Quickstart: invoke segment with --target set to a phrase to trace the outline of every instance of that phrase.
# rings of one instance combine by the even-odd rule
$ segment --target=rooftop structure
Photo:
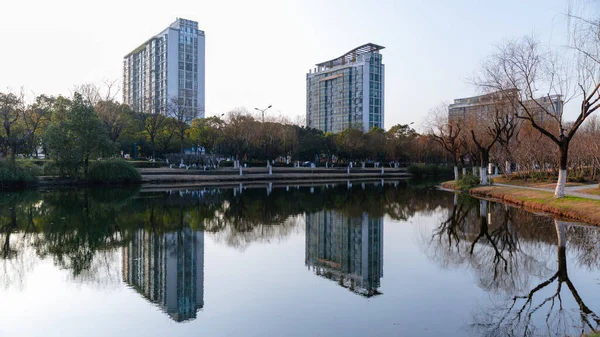
[[[331,60],[316,64],[316,68],[309,70],[306,76],[307,80],[307,106],[306,119],[308,127],[319,129],[325,132],[332,132],[337,133],[349,128],[359,128],[366,132],[373,128],[384,128],[384,82],[385,68],[382,62],[382,55],[378,52],[385,47],[369,43],[353,49],[341,56]]]

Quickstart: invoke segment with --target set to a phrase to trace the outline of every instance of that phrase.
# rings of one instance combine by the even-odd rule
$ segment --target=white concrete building
[[[369,43],[354,49],[335,59],[317,64],[315,69],[310,71],[306,76],[307,82],[307,99],[306,120],[307,126],[327,132],[337,133],[349,128],[359,128],[367,132],[373,127],[384,128],[384,82],[385,68],[382,62],[382,55],[378,52],[385,47]]]
[[[123,68],[123,101],[132,107],[135,111],[147,113],[165,113],[169,103],[176,99],[179,105],[190,111],[198,111],[197,117],[204,117],[205,103],[205,33],[198,29],[198,22],[179,18],[157,35],[152,37],[124,57]]]

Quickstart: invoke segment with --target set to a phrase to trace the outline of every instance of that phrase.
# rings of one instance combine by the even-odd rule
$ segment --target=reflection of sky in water
[[[186,230],[184,235],[197,235],[193,241],[174,234],[138,234],[137,243],[96,252],[89,268],[76,276],[68,269],[60,269],[50,256],[41,260],[32,247],[33,242],[23,242],[22,236],[13,234],[12,247],[25,246],[14,259],[0,261],[3,284],[0,288],[0,336],[111,336],[115,335],[174,336],[386,336],[395,335],[418,336],[479,336],[486,330],[471,325],[487,323],[491,316],[501,314],[507,299],[522,295],[557,272],[556,234],[553,222],[531,223],[537,218],[521,216],[520,212],[505,213],[503,207],[491,205],[486,210],[491,214],[490,234],[502,235],[497,226],[503,222],[507,214],[512,214],[511,227],[518,234],[516,247],[510,255],[506,249],[503,254],[509,273],[504,272],[504,261],[499,262],[500,272],[495,276],[494,250],[490,242],[480,239],[471,255],[470,248],[480,231],[479,204],[473,203],[458,234],[460,240],[447,243],[447,236],[433,236],[452,211],[452,195],[430,190],[411,194],[411,198],[427,200],[433,205],[409,213],[408,221],[394,220],[389,217],[361,218],[345,216],[339,211],[316,211],[307,216],[299,215],[284,219],[282,225],[249,226],[242,222],[243,233],[228,225],[218,231],[202,233]],[[593,311],[600,312],[598,263],[586,261],[586,248],[598,244],[587,235],[598,238],[596,229],[568,229],[567,261],[569,278],[586,305]],[[341,274],[348,273],[366,275],[381,295],[366,297],[352,291],[335,275],[329,278],[317,275],[314,270],[315,260]],[[164,303],[172,293],[150,296],[139,289],[152,289],[156,295],[170,282],[168,277],[175,278],[175,298],[183,305],[196,305],[199,311],[184,323],[177,323]],[[577,304],[563,284],[563,316],[552,317],[568,325],[579,322]],[[555,282],[536,294],[533,308],[557,289]],[[124,271],[136,267],[138,278],[135,287],[123,281]],[[532,315],[543,336],[543,322],[548,309]],[[188,280],[202,274],[204,279],[193,287]],[[317,244],[306,238],[312,225]],[[491,335],[507,335],[506,330],[492,330]],[[372,268],[381,263],[382,270]],[[180,211],[174,203],[173,212]]]

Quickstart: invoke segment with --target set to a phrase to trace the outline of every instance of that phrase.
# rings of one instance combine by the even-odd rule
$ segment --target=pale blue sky
[[[112,0],[90,2],[69,0],[21,0],[5,4],[0,14],[0,29],[4,34],[2,51],[0,55],[0,90],[25,88],[36,93],[69,94],[74,85],[89,82],[99,82],[104,78],[121,80],[123,56],[179,17],[198,21],[200,29],[206,31],[206,116],[220,114],[237,107],[253,108],[274,105],[271,114],[287,115],[292,119],[305,113],[305,73],[317,63],[336,57],[361,44],[372,42],[386,47],[382,52],[386,70],[385,128],[398,123],[420,122],[431,108],[443,101],[476,94],[478,90],[467,82],[485,56],[504,40],[534,33],[543,43],[564,44],[566,27],[564,14],[569,0],[497,1],[404,1],[306,0],[204,1],[172,0],[168,1]],[[597,2],[586,6],[599,7]]]

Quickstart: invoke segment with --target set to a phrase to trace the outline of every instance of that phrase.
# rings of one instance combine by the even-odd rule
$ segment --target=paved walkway
[[[591,199],[596,200],[600,200],[600,196],[591,194],[581,193],[576,192],[577,190],[593,188],[595,185],[584,185],[582,186],[573,186],[565,188],[565,195],[583,198]],[[555,190],[550,188],[541,188],[521,186],[506,184],[493,183],[493,186],[499,186],[504,187],[517,188],[531,190],[544,191],[554,193]]]

